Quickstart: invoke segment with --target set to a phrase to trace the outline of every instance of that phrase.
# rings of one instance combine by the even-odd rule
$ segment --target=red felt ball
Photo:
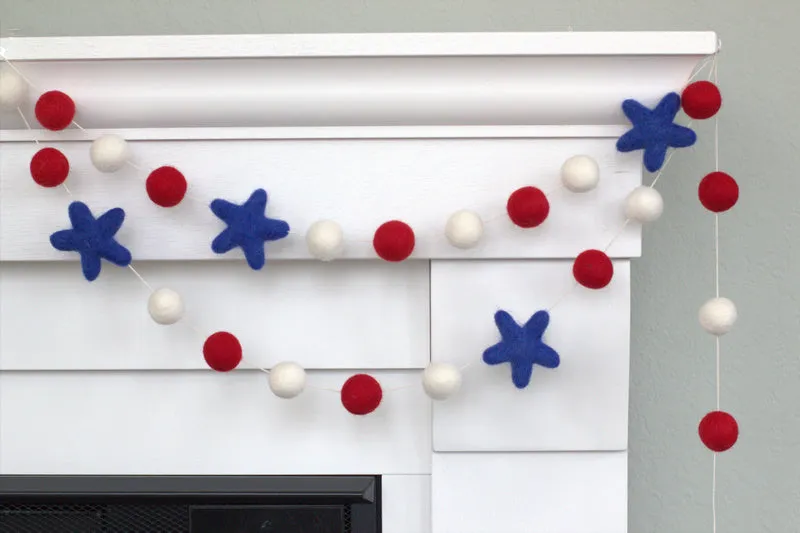
[[[357,374],[350,377],[344,384],[341,391],[341,401],[346,410],[355,415],[365,415],[374,411],[380,404],[382,400],[382,390],[380,385],[376,379],[369,375],[365,374]]]
[[[714,116],[719,110],[722,104],[722,98],[718,87],[713,83],[709,81],[699,81],[690,84],[684,90],[681,97],[681,101],[684,112],[690,117],[694,119],[707,119]]]
[[[40,124],[47,129],[56,131],[65,129],[73,121],[76,109],[74,101],[66,94],[60,91],[48,91],[40,96],[35,106],[35,115]]]
[[[152,171],[146,181],[146,188],[149,198],[156,204],[163,207],[173,207],[180,203],[184,197],[187,190],[187,182],[182,173],[175,168],[170,166],[162,166]]]
[[[599,250],[590,249],[579,254],[576,258],[573,265],[573,274],[576,281],[583,286],[592,289],[600,289],[607,286],[610,282],[613,276],[613,265],[608,255]]]
[[[731,208],[737,203],[739,195],[739,190],[737,182],[729,175],[723,172],[715,171],[705,176],[701,181],[698,188],[698,194],[700,201],[704,207],[711,211],[716,213],[723,212]]]
[[[704,445],[713,451],[720,452],[728,450],[737,442],[739,433],[738,425],[734,417],[728,413],[721,411],[712,411],[703,417],[699,424],[698,431],[700,438]]]
[[[69,173],[69,162],[65,155],[60,151],[54,148],[46,147],[38,151],[32,158],[30,164],[30,172],[33,179],[38,185],[45,187],[55,187],[62,184],[66,180]]]
[[[396,262],[402,261],[409,257],[415,246],[415,236],[412,228],[405,223],[397,220],[393,220],[383,224],[376,230],[373,240],[373,246],[378,256],[387,261]]]
[[[214,370],[221,372],[227,372],[236,368],[242,359],[242,348],[237,338],[229,332],[221,331],[208,336],[203,346],[203,355],[208,366]]]
[[[512,222],[518,226],[525,228],[532,228],[541,224],[548,216],[550,207],[546,195],[539,189],[535,187],[529,186],[518,189],[511,194],[507,203],[507,211]]]

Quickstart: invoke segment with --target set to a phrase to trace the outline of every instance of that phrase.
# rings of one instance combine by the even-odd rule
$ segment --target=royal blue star
[[[68,213],[73,229],[57,231],[50,236],[51,245],[58,250],[79,252],[83,274],[88,281],[93,281],[99,276],[101,269],[101,258],[123,267],[128,266],[132,259],[129,251],[115,240],[114,236],[120,228],[125,218],[125,211],[121,208],[114,208],[106,212],[96,219],[86,204],[77,201],[71,203],[68,208]]]
[[[213,213],[229,226],[212,241],[212,250],[218,254],[223,254],[239,246],[244,253],[248,265],[255,270],[261,269],[265,263],[265,256],[264,245],[265,241],[274,241],[286,237],[289,232],[289,225],[284,221],[265,217],[265,211],[268,197],[266,191],[262,189],[256,189],[244,204],[239,205],[220,199],[216,199],[211,202],[210,207]]]
[[[676,93],[672,92],[663,97],[655,109],[651,110],[635,100],[631,99],[625,100],[622,105],[622,110],[630,121],[633,127],[618,139],[616,147],[621,152],[628,152],[636,150],[644,150],[644,164],[648,171],[655,172],[663,166],[668,147],[681,148],[691,146],[696,142],[696,133],[689,128],[675,124],[674,119],[680,108],[680,96]]]
[[[549,323],[549,315],[547,311],[542,310],[535,313],[523,326],[519,326],[509,313],[501,310],[496,313],[494,318],[502,340],[484,351],[483,356],[484,362],[490,365],[509,363],[512,371],[512,381],[517,388],[523,389],[530,383],[534,364],[553,369],[560,365],[560,357],[556,351],[544,343],[542,338]]]

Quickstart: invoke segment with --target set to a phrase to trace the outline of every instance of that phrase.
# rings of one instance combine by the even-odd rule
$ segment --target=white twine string
[[[719,284],[719,271],[720,267],[719,252],[719,215],[714,212],[714,274],[715,294],[718,299],[720,293]],[[712,467],[712,532],[717,533],[717,452],[713,452]],[[716,400],[716,410],[720,411],[720,340],[719,336],[715,336],[715,378]],[[717,113],[714,117],[714,150],[715,170],[719,172],[719,122]],[[715,54],[711,71],[713,77],[714,83],[718,85],[718,64],[717,55]],[[718,48],[721,48],[721,41]]]

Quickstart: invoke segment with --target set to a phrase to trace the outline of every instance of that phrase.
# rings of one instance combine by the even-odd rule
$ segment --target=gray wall
[[[672,0],[660,2],[636,0],[218,0],[0,0],[0,28],[5,37],[15,28],[21,36],[213,33],[470,31],[638,30],[716,30],[724,42],[718,70],[726,104],[720,119],[721,166],[739,180],[742,198],[734,210],[721,218],[721,290],[738,304],[740,318],[736,328],[722,339],[722,404],[738,418],[742,434],[735,448],[719,457],[719,531],[729,533],[794,532],[800,530],[800,387],[798,284],[787,277],[798,259],[800,177],[794,173],[800,166],[800,106],[796,105],[800,75],[796,59],[800,50],[795,32],[800,15],[798,0]],[[696,423],[714,404],[713,340],[697,326],[697,308],[713,291],[712,217],[696,201],[697,180],[713,166],[710,123],[697,127],[701,140],[694,150],[677,153],[659,186],[666,203],[665,217],[645,232],[644,257],[634,262],[631,414],[630,423],[630,532],[710,532],[711,456],[697,440]]]

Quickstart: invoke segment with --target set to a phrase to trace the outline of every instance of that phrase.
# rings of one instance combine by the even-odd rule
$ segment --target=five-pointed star
[[[226,223],[228,227],[219,234],[212,242],[212,250],[219,255],[225,253],[236,247],[240,247],[244,253],[248,265],[255,270],[261,269],[265,263],[264,242],[285,238],[289,232],[289,225],[284,221],[265,217],[265,211],[268,198],[265,189],[256,189],[244,204],[239,205],[220,199],[213,200],[209,206],[215,215]]]
[[[86,204],[77,201],[71,203],[68,208],[68,213],[73,229],[57,231],[50,236],[51,245],[59,251],[73,251],[80,254],[82,270],[85,277],[88,281],[93,281],[99,276],[101,269],[101,258],[123,267],[128,266],[132,259],[129,251],[115,240],[114,236],[120,228],[125,218],[125,211],[120,208],[114,208],[106,212],[96,219]]]
[[[621,152],[628,152],[636,150],[644,150],[644,164],[648,171],[655,172],[663,166],[668,147],[681,148],[691,146],[696,142],[696,133],[689,128],[675,124],[674,120],[680,108],[680,96],[675,92],[665,95],[653,110],[632,99],[625,100],[622,105],[622,110],[633,125],[631,129],[618,139],[616,147]]]
[[[520,389],[524,388],[529,384],[532,374],[534,364],[549,368],[557,368],[560,363],[560,357],[556,351],[544,343],[542,338],[549,323],[549,314],[543,310],[537,312],[522,326],[518,325],[509,313],[501,310],[496,313],[494,318],[502,340],[484,351],[483,356],[484,362],[490,365],[509,363],[512,371],[512,380],[515,386]]]

